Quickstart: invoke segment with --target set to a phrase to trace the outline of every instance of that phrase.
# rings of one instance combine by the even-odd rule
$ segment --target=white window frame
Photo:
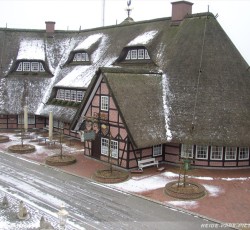
[[[22,62],[20,62],[16,71],[22,71],[23,67],[22,69]]]
[[[101,154],[108,156],[109,148],[109,139],[105,138],[101,138]]]
[[[23,62],[23,71],[25,72],[29,72],[30,70],[30,62]]]
[[[104,111],[108,111],[109,109],[109,97],[107,96],[101,96],[101,110]]]
[[[62,100],[66,99],[65,98],[65,90],[64,89],[60,89],[60,94],[59,98]]]
[[[248,160],[249,158],[249,148],[247,147],[239,147],[239,160]]]
[[[131,58],[131,54],[130,50],[129,50],[125,59],[126,60],[130,60]]]
[[[208,159],[208,146],[200,145],[196,145],[196,159]],[[204,154],[205,152],[205,156]]]
[[[181,149],[181,158],[193,158],[193,145],[186,144],[182,144]]]
[[[145,55],[144,56],[145,49],[138,49],[138,59],[144,59]]]
[[[70,101],[71,99],[71,90],[65,90],[65,101]]]
[[[133,60],[137,59],[137,49],[133,50],[132,49],[130,55],[131,53],[131,59]]]
[[[31,62],[31,71],[34,72],[39,72],[40,68],[39,67],[39,62]]]
[[[83,98],[83,91],[77,91],[77,97],[76,95],[77,100],[76,98],[77,102],[81,102]]]
[[[118,142],[119,141],[111,140],[111,156],[112,158],[116,158],[117,160],[118,156],[118,145],[119,147]]]
[[[237,148],[235,147],[226,147],[225,152],[225,160],[236,160],[237,150]]]
[[[160,144],[158,145],[154,145],[153,148],[153,155],[154,157],[159,156],[163,155],[162,154],[162,145]]]
[[[145,49],[145,59],[150,59],[150,57],[148,53],[147,49]]]
[[[71,101],[74,101],[75,103],[76,99],[76,90],[71,90],[71,99],[70,97]]]
[[[42,63],[40,63],[40,72],[45,72],[45,70]]]
[[[219,146],[211,146],[211,152],[210,159],[213,160],[222,160],[223,158],[223,147]]]

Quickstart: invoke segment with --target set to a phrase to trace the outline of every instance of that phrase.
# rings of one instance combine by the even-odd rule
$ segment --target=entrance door
[[[98,159],[100,159],[101,153],[101,137],[98,135],[97,134],[95,140],[92,141],[92,157]]]

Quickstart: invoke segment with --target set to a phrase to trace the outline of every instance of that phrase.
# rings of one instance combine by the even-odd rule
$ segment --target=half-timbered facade
[[[54,121],[54,130],[63,130],[63,134],[80,138],[77,132],[95,129],[95,140],[83,142],[85,154],[104,161],[108,161],[108,155],[112,152],[112,161],[115,165],[128,169],[137,167],[138,160],[155,156],[159,162],[176,163],[182,158],[188,158],[192,165],[205,167],[249,167],[250,127],[250,68],[212,13],[208,12],[196,14],[192,14],[192,3],[186,1],[172,2],[172,17],[136,22],[129,17],[122,23],[117,25],[77,31],[56,31],[54,22],[46,22],[46,30],[35,30],[0,28],[0,52],[1,56],[0,89],[0,130],[19,130],[23,125],[23,108],[27,105],[29,116],[29,128],[42,128],[47,126],[49,113],[53,111]]]

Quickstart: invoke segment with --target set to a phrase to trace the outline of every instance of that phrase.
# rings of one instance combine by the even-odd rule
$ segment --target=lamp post
[[[62,205],[60,210],[59,210],[57,214],[58,216],[60,229],[65,229],[66,225],[67,217],[69,214],[65,209],[64,205]]]

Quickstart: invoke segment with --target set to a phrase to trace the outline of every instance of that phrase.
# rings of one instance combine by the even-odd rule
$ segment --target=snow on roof
[[[45,61],[45,57],[44,42],[43,40],[35,39],[34,40],[28,39],[25,39],[21,40],[17,57],[17,60],[23,59],[32,60],[41,60]]]
[[[99,34],[95,34],[88,37],[75,48],[74,51],[81,50],[85,50],[89,49],[92,45],[98,41],[103,35],[102,33],[97,33]]]
[[[142,34],[138,36],[126,45],[128,46],[141,45],[145,45],[149,43],[154,37],[158,32],[159,31],[153,30],[154,31],[149,31]]]
[[[56,84],[56,86],[73,87],[82,87],[86,88],[89,84],[92,78],[92,75],[90,75],[85,78],[84,79],[85,71],[91,66],[75,66],[72,70],[72,71],[67,74],[63,79]]]

